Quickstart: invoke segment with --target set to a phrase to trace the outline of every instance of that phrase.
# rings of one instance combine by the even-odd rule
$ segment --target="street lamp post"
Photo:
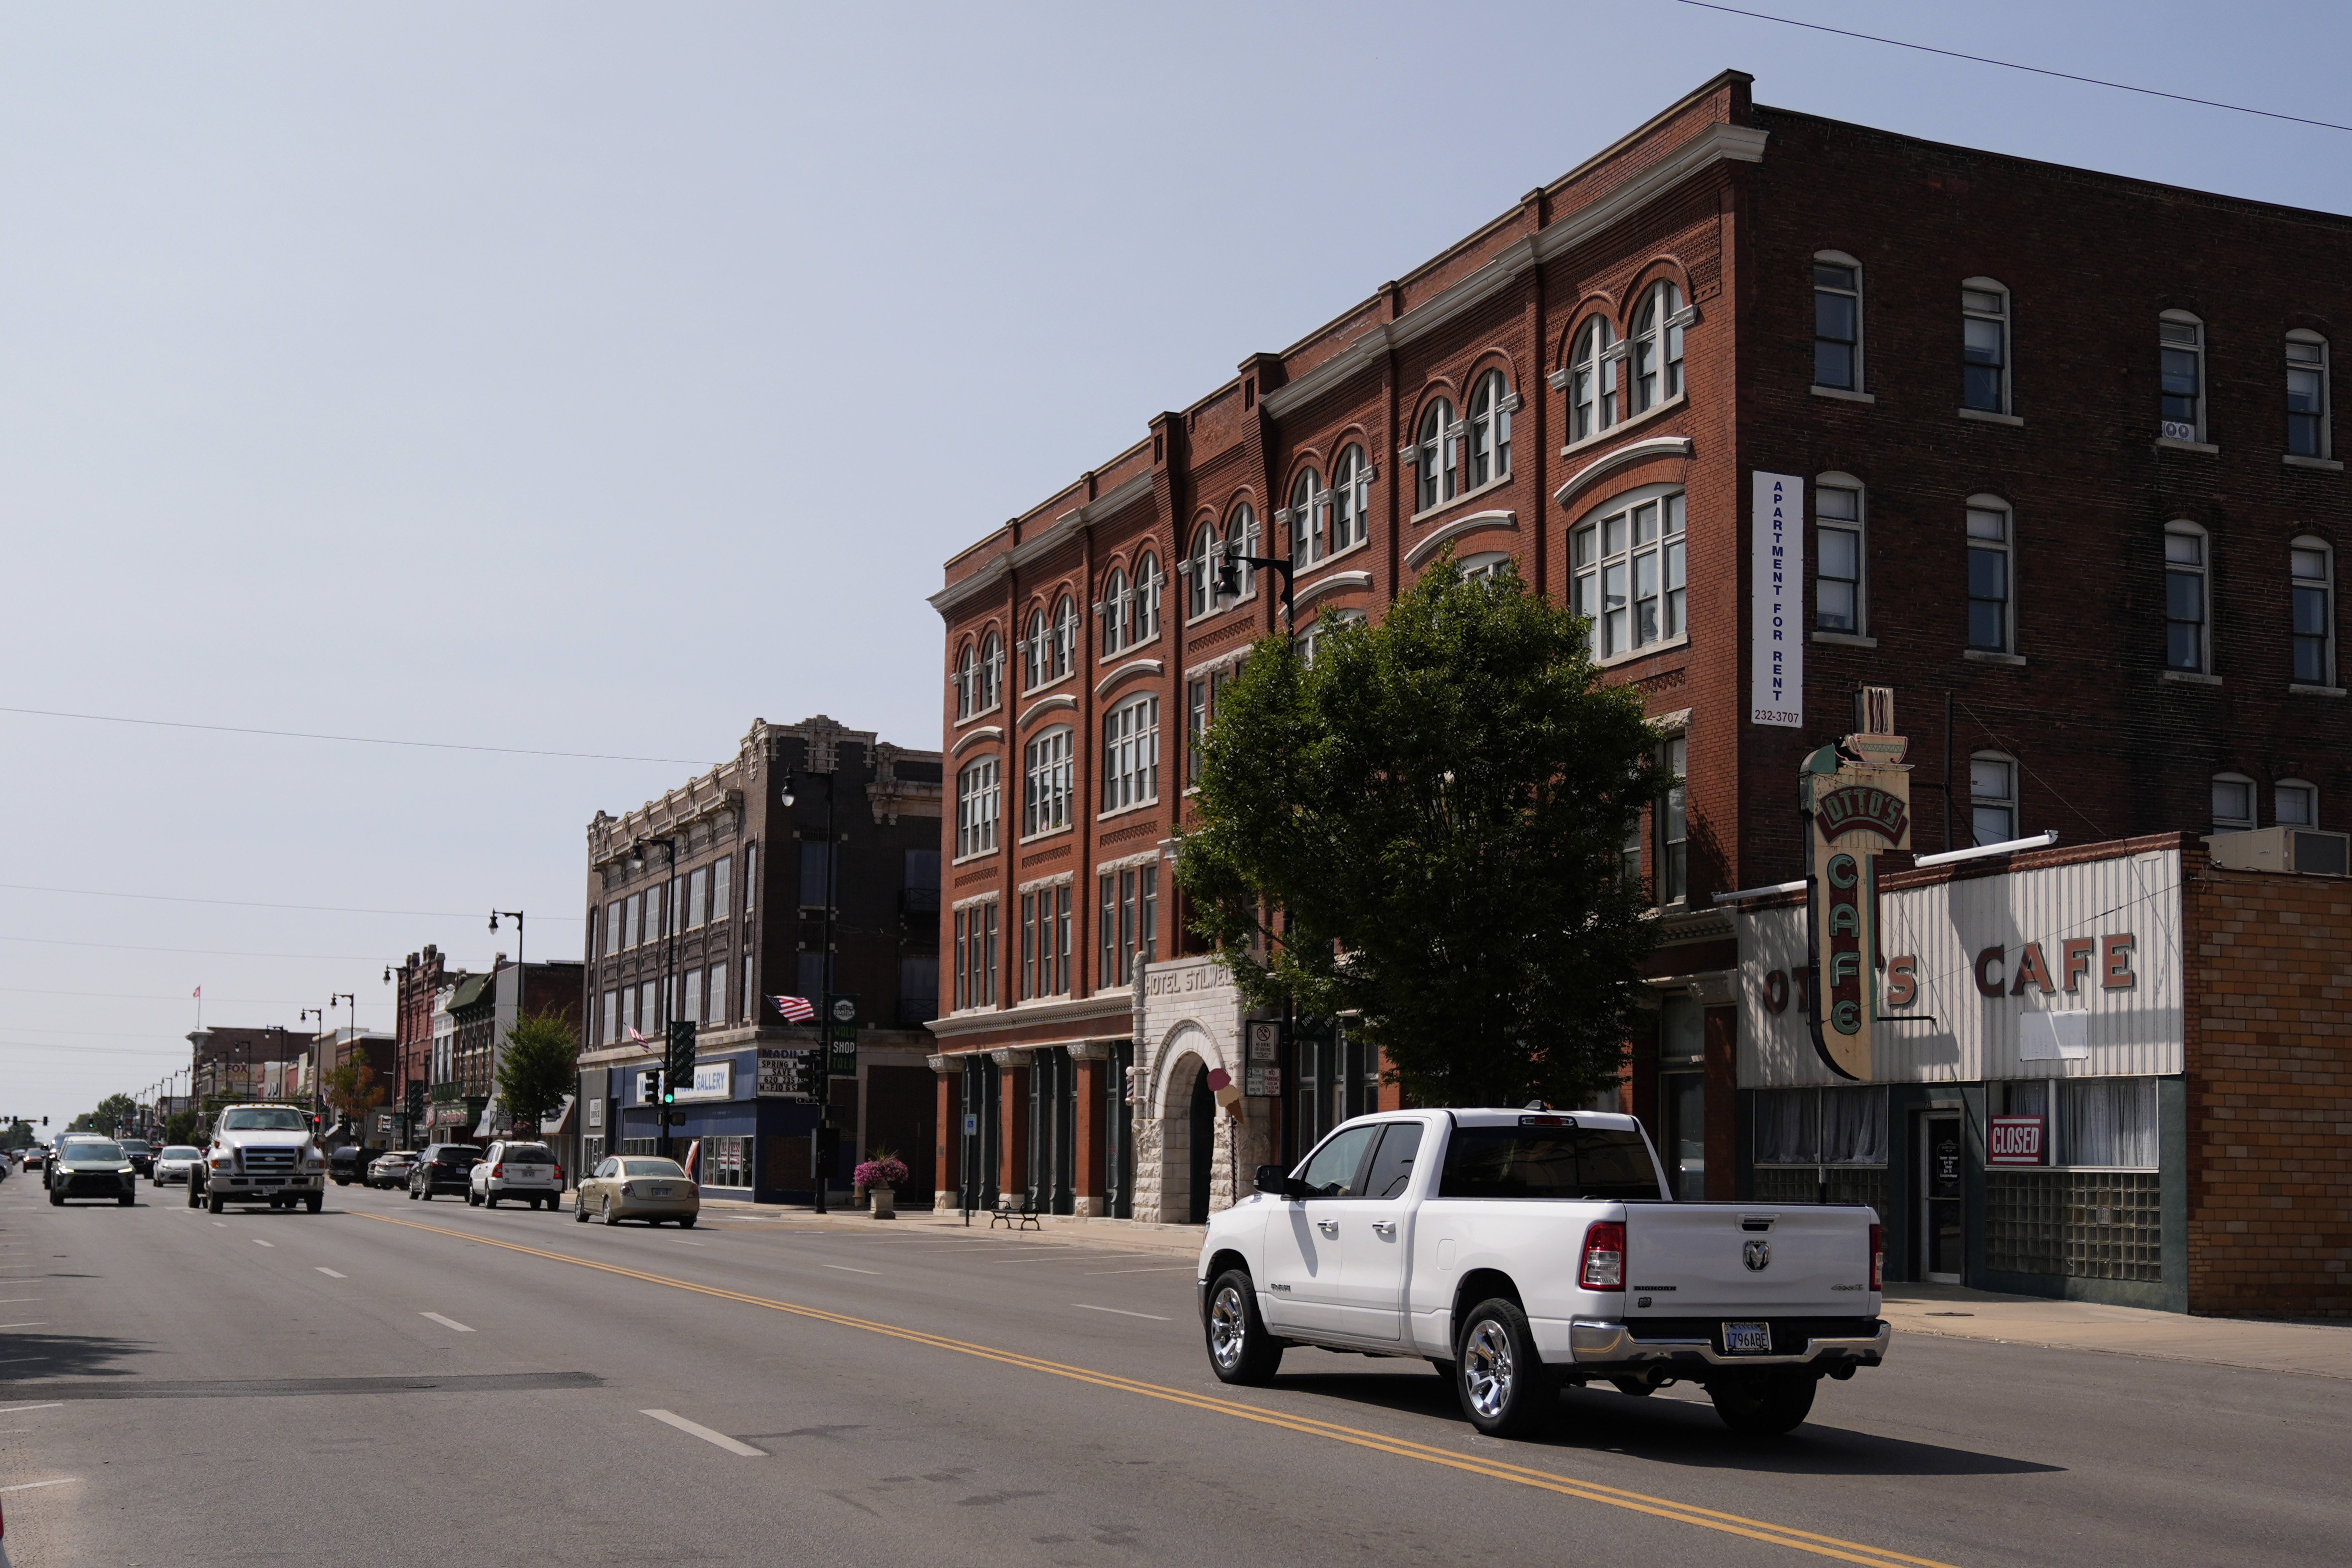
[[[677,840],[673,837],[640,837],[632,845],[627,864],[633,872],[642,871],[646,864],[645,851],[648,846],[659,846],[665,850],[667,876],[662,898],[665,941],[665,954],[657,1037],[662,1042],[666,1072],[668,1025],[674,1002],[675,943],[677,923],[674,904]],[[656,1096],[657,1152],[664,1157],[670,1157],[670,1110]]]
[[[834,961],[834,923],[837,859],[835,827],[835,772],[810,773],[809,776],[824,780],[826,795],[824,901],[822,933],[822,994],[815,1000],[821,1015],[818,1029],[816,1083],[818,1122],[814,1141],[818,1156],[815,1162],[814,1213],[828,1213],[828,1186],[832,1162],[825,1134],[832,1130],[830,1102],[831,1032],[835,1026],[830,1010],[835,984]],[[794,805],[801,774],[797,771],[788,774],[780,798],[787,809]]]
[[[499,921],[502,917],[513,920],[517,934],[517,997],[516,1022],[520,1023],[525,1013],[528,973],[525,964],[525,914],[523,910],[501,911],[493,909],[489,913],[488,930],[493,932],[499,931]],[[496,1066],[500,1047],[494,1029],[491,1048],[491,1071],[490,1092],[496,1092]],[[495,994],[493,1000],[493,1015],[495,1018]]]

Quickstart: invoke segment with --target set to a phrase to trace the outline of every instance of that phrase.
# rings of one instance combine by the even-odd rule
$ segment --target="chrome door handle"
[[[1338,1224],[1336,1220],[1318,1220],[1315,1223],[1320,1230],[1328,1236],[1337,1235]]]
[[[1394,1222],[1373,1221],[1371,1226],[1375,1232],[1383,1237],[1392,1237],[1395,1232],[1396,1226]]]

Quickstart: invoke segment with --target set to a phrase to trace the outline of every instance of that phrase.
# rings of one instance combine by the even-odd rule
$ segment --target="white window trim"
[[[2339,608],[2336,585],[2337,556],[2334,547],[2326,541],[2312,535],[2299,535],[2290,541],[2289,622],[2290,649],[2293,637],[2292,595],[2294,584],[2312,580],[2296,578],[2292,573],[2292,551],[2317,551],[2326,560],[2326,576],[2321,580],[2326,597],[2326,633],[2324,658],[2325,668],[2333,680],[2340,681],[2339,644],[2335,624]],[[2341,685],[2313,683],[2290,683],[2293,690],[2341,694]]]
[[[2007,768],[2010,793],[2004,807],[2011,814],[2011,837],[2024,834],[2021,802],[2021,768],[2014,755],[1997,749],[1978,749],[1968,754],[1970,766],[1979,762],[1998,762]],[[1971,843],[1975,841],[1974,814],[1977,803],[1971,773],[1968,826]],[[2005,804],[1995,800],[1991,805],[2000,805]]]
[[[1559,456],[1565,457],[1601,445],[1606,441],[1628,434],[1631,427],[1645,424],[1685,407],[1688,404],[1687,379],[1685,377],[1685,390],[1642,413],[1621,419],[1614,425],[1562,447]]]
[[[1678,383],[1687,382],[1686,363],[1667,358],[1667,342],[1673,328],[1684,320],[1690,308],[1684,302],[1679,286],[1671,279],[1654,279],[1634,299],[1628,320],[1633,326],[1623,342],[1637,346],[1646,336],[1637,330],[1643,310],[1670,292],[1676,304],[1673,310],[1661,310],[1648,336],[1654,343],[1657,355],[1656,376],[1664,383],[1669,363],[1684,363],[1685,369],[1675,376]],[[1636,360],[1629,346],[1622,380],[1629,421],[1641,419],[1684,397],[1685,386],[1678,384],[1674,393],[1636,412],[1629,406],[1637,388]]]
[[[2218,831],[2242,831],[2256,829],[2260,825],[2260,784],[2246,774],[2231,771],[2226,771],[2211,775],[2209,784],[2209,814],[2211,805],[2210,785],[2228,783],[2244,785],[2252,814],[2250,817],[2228,819],[2228,826],[2217,816],[2210,817],[2210,825]]]
[[[1815,637],[1829,637],[1876,647],[1871,633],[1871,589],[1869,565],[1870,531],[1869,527],[1870,499],[1867,487],[1853,476],[1841,470],[1817,475],[1813,480],[1814,510],[1814,614],[1811,629]],[[1855,626],[1852,632],[1829,631],[1819,625],[1819,590],[1821,556],[1818,535],[1823,523],[1818,513],[1818,498],[1823,488],[1851,490],[1856,495],[1858,515],[1849,530],[1857,535],[1857,561]],[[1844,527],[1842,520],[1832,520],[1827,526]]]
[[[2294,342],[2316,345],[2320,352],[2317,368],[2320,390],[2320,405],[2317,421],[2320,451],[2315,455],[2282,454],[2292,466],[2320,466],[2333,461],[2332,438],[2333,408],[2332,365],[2332,344],[2326,337],[2312,330],[2297,328],[2286,332],[2282,342],[2282,356],[2284,360],[2285,343]]]
[[[1999,294],[2001,300],[2002,355],[1999,409],[1980,410],[1963,405],[1958,412],[1962,418],[2021,426],[2024,422],[2014,415],[2013,370],[2017,337],[2014,325],[2014,297],[2010,288],[1995,279],[1982,276],[1962,279],[1959,286],[1962,290]],[[1971,311],[1962,303],[1962,320],[1989,319],[1982,311]]]
[[[2166,678],[2201,677],[2214,684],[2220,684],[2213,659],[2213,603],[2211,568],[2211,541],[2207,530],[2189,520],[2175,519],[2167,522],[2162,531],[2167,542],[2173,537],[2194,538],[2199,543],[2199,561],[2195,574],[2200,578],[2202,610],[2197,663],[2193,669],[2185,669],[2170,665],[2168,595],[2165,621],[2168,646],[2163,668]],[[2180,568],[2166,554],[2160,565],[2168,577]]]
[[[1597,526],[1604,517],[1620,510],[1630,512],[1636,506],[1678,493],[1685,495],[1685,591],[1688,593],[1690,526],[1687,512],[1687,484],[1680,480],[1648,483],[1614,494],[1579,511],[1568,526],[1563,563],[1571,606],[1577,572],[1573,563],[1573,541],[1576,531],[1588,525]],[[1686,647],[1690,641],[1687,595],[1684,628],[1675,635],[1616,655],[1593,657],[1596,668],[1607,669],[1654,657],[1660,653]],[[1661,599],[1666,593],[1661,579]]]
[[[1963,583],[1963,604],[1969,600],[1965,570],[1965,551],[1973,547],[1967,531],[1967,512],[1970,510],[1998,510],[2005,517],[2002,547],[2007,558],[2007,594],[2003,647],[1998,650],[1975,647],[1964,640],[1962,656],[1985,661],[2022,665],[2027,661],[2015,652],[2019,638],[2021,587],[2018,555],[2016,510],[2005,498],[1979,492],[1966,499],[1962,508]]]
[[[1501,444],[1496,440],[1496,433],[1524,404],[1512,386],[1508,371],[1493,364],[1476,374],[1465,404],[1462,467],[1465,472],[1473,460],[1479,416],[1475,412],[1479,398],[1490,384],[1499,382],[1500,385],[1486,416],[1490,463],[1501,458],[1496,473],[1476,487],[1482,490],[1512,477],[1508,458],[1501,455]]]
[[[1876,400],[1869,391],[1866,305],[1867,296],[1864,264],[1856,258],[1839,250],[1820,250],[1813,253],[1812,260],[1853,268],[1854,275],[1855,325],[1853,344],[1854,364],[1853,385],[1851,389],[1830,387],[1815,383],[1810,387],[1814,395],[1869,404]],[[1810,285],[1809,292],[1818,292],[1819,284]]]
[[[2210,393],[2208,346],[2202,318],[2186,310],[2168,310],[2159,312],[2158,352],[2159,395],[2161,399],[2161,356],[2166,348],[2181,346],[2166,344],[2161,333],[2162,323],[2189,324],[2197,328],[2195,350],[2198,383],[2197,407],[2192,435],[2183,437],[2168,431],[2159,408],[2159,423],[2156,444],[2158,447],[2218,452],[2219,447],[2209,442]]]
[[[2289,776],[2273,781],[2272,787],[2273,795],[2273,824],[2279,826],[2316,828],[2320,827],[2319,814],[2320,791],[2315,782],[2296,776]],[[2281,792],[2291,789],[2308,792],[2311,804],[2310,821],[2299,824],[2287,824],[2279,811],[2277,802]]]

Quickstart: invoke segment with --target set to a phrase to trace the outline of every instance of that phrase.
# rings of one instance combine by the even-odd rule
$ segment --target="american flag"
[[[809,1000],[803,997],[788,995],[774,995],[771,998],[780,1013],[787,1021],[804,1023],[812,1021],[814,1016],[814,1008]]]
[[[630,1025],[626,1030],[628,1037],[633,1042],[641,1043],[652,1043],[635,1027]]]

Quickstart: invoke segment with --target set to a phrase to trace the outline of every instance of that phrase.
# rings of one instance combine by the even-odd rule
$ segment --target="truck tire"
[[[306,1205],[308,1213],[317,1215],[322,1212],[324,1195],[323,1192],[313,1192],[308,1194]]]
[[[1558,1405],[1558,1383],[1537,1352],[1524,1312],[1516,1302],[1497,1298],[1481,1302],[1466,1314],[1457,1345],[1455,1386],[1465,1416],[1481,1434],[1500,1438],[1533,1436],[1550,1419]]]
[[[1710,1382],[1707,1390],[1720,1418],[1734,1433],[1752,1436],[1780,1436],[1805,1421],[1815,1396],[1817,1380],[1805,1371],[1776,1370],[1753,1373]]]
[[[495,1193],[486,1193],[481,1201],[483,1206],[493,1209],[499,1207],[499,1198]]]
[[[200,1187],[192,1173],[187,1183],[187,1198],[186,1206],[193,1210],[201,1206]]]
[[[1222,1382],[1238,1385],[1260,1385],[1271,1381],[1279,1367],[1284,1349],[1265,1327],[1255,1302],[1255,1289],[1249,1275],[1242,1269],[1228,1269],[1213,1283],[1204,1321],[1204,1335],[1213,1370]]]
[[[225,1211],[225,1197],[221,1193],[208,1189],[205,1197],[205,1205],[208,1213],[216,1216]]]

